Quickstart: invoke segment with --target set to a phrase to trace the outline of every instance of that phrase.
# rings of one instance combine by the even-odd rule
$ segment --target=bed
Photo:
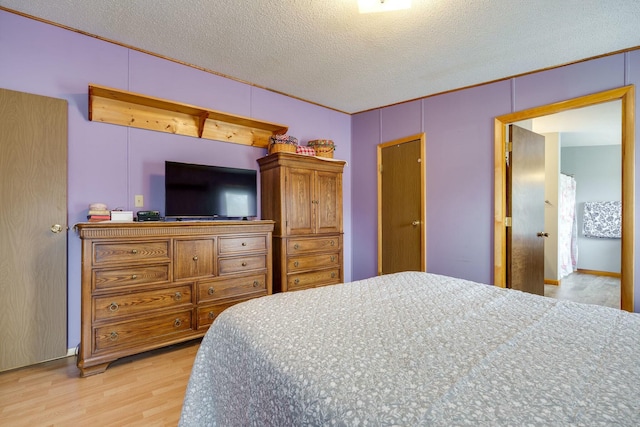
[[[560,301],[445,276],[418,272],[404,272],[321,288],[262,297],[228,308],[218,317],[204,337],[194,363],[181,413],[180,426],[331,426],[514,425],[640,425],[640,315],[604,307]]]

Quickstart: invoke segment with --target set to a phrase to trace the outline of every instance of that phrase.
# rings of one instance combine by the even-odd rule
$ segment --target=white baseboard
[[[69,348],[67,351],[67,355],[66,355],[67,357],[74,356],[75,356],[76,352],[76,348]]]

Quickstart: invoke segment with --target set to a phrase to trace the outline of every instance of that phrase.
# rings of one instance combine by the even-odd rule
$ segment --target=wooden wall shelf
[[[288,126],[267,122],[149,96],[97,85],[89,85],[89,120],[150,130],[266,148],[271,135],[284,134],[288,131]]]

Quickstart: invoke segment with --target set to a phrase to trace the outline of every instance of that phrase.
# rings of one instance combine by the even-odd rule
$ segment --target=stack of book
[[[87,217],[88,221],[90,222],[107,221],[111,219],[110,211],[106,209],[89,209]]]

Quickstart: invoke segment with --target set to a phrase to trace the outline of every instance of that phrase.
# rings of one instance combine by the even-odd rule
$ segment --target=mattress
[[[449,277],[419,272],[405,272],[310,290],[277,294],[244,302],[224,311],[207,332],[198,351],[186,392],[180,426],[313,426],[532,425],[640,425],[640,315],[609,308],[561,301]]]

